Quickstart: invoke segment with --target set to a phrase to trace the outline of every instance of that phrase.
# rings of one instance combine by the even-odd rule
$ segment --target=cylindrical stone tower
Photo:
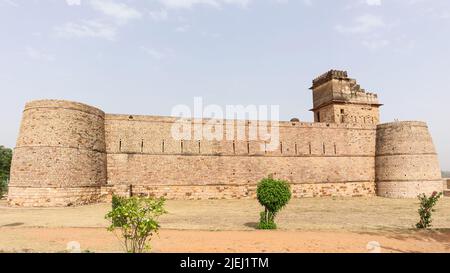
[[[84,104],[66,101],[54,100],[41,100],[28,103],[25,107],[16,147],[14,151],[11,170],[11,178],[8,197],[10,205],[29,206],[65,206],[86,204],[98,201],[100,194],[100,187],[106,183],[106,153],[104,120],[105,114],[100,110]]]
[[[430,194],[434,191],[443,192],[443,186],[438,158],[430,135],[426,123],[420,122],[412,121],[410,122],[397,122],[378,125],[377,129],[376,162],[376,179],[377,195],[384,197],[397,198],[413,198],[422,193]]]

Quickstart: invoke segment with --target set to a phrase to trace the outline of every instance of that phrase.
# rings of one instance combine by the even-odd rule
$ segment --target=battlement
[[[378,95],[372,92],[368,92],[359,85],[356,80],[348,77],[348,73],[346,71],[334,70],[330,70],[330,71],[320,76],[313,80],[313,86],[309,89],[313,89],[314,108],[317,108],[333,102],[357,103],[361,104],[380,105],[378,101]]]
[[[378,109],[381,105],[378,100],[377,93],[368,92],[359,85],[355,79],[349,78],[347,71],[335,70],[331,70],[313,80],[313,85],[311,88],[313,91],[313,109],[310,110],[314,112],[316,122],[341,123],[366,123],[377,124],[379,121],[379,114]]]
[[[335,70],[331,70],[317,77],[313,80],[313,86],[310,88],[312,89],[317,87],[333,79],[348,79],[348,75],[347,71]]]

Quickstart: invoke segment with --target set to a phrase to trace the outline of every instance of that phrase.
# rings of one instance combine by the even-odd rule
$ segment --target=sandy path
[[[364,252],[369,252],[366,245],[372,241],[377,241],[381,247],[380,252],[450,252],[450,231],[441,232],[435,231],[429,232],[399,231],[379,232],[311,231],[204,231],[182,230],[162,230],[159,237],[155,238],[153,244],[153,252]],[[56,252],[64,251],[68,241],[78,241],[81,245],[82,249],[97,252],[112,252],[121,251],[121,247],[115,236],[102,228],[29,228],[25,227],[17,228],[2,227],[0,231],[0,249],[7,252],[11,251]]]

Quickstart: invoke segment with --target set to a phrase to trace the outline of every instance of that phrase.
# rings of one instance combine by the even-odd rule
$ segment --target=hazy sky
[[[0,0],[0,145],[14,147],[23,107],[26,101],[45,98],[75,100],[99,107],[109,113],[169,115],[173,106],[179,104],[193,105],[194,96],[202,96],[205,104],[251,104],[280,105],[281,119],[286,120],[296,116],[305,121],[312,121],[312,97],[309,88],[313,78],[332,68],[347,70],[367,90],[378,93],[383,107],[381,112],[383,123],[395,120],[427,120],[440,156],[442,168],[450,171],[450,1],[444,0],[206,0]]]

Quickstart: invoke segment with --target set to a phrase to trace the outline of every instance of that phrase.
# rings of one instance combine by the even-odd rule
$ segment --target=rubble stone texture
[[[163,197],[170,199],[219,199],[254,198],[258,181],[269,175],[286,180],[292,185],[293,197],[347,196],[381,196],[393,198],[412,198],[420,194],[444,190],[435,149],[426,124],[422,122],[397,122],[379,125],[379,104],[377,95],[365,91],[343,71],[332,70],[314,80],[312,86],[315,122],[280,122],[276,125],[280,134],[280,146],[274,151],[267,150],[265,141],[238,140],[238,131],[243,129],[248,136],[253,121],[240,121],[234,127],[235,140],[219,140],[193,139],[177,140],[172,137],[171,130],[176,118],[172,117],[113,115],[81,103],[56,100],[43,100],[30,102],[25,107],[19,135],[13,157],[9,195],[9,204],[17,206],[65,206],[86,204],[108,200],[114,194],[127,196],[136,195]],[[199,120],[189,120],[193,133],[198,130]]]

